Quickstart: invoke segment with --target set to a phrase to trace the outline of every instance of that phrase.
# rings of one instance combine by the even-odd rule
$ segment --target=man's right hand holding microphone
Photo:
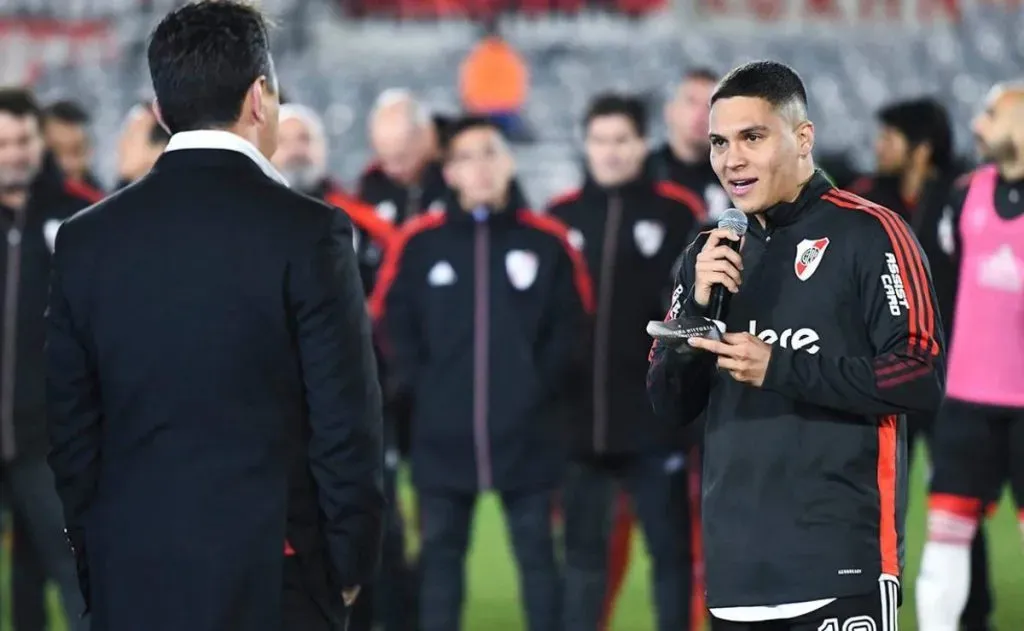
[[[719,285],[732,294],[738,293],[742,282],[743,261],[738,246],[742,245],[742,238],[731,228],[720,227],[711,232],[707,241],[696,259],[693,298],[700,307],[711,310],[713,319],[724,321],[723,309],[712,304],[715,285]],[[720,369],[728,372],[734,380],[757,387],[763,383],[771,353],[771,346],[748,332],[726,332],[720,341],[703,337],[691,337],[686,341],[692,347],[713,353],[718,356],[717,364]]]

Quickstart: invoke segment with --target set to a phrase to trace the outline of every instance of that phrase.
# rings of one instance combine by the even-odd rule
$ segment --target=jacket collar
[[[605,187],[598,184],[588,172],[583,187],[583,197],[590,200],[603,200],[613,195],[617,195],[626,199],[634,198],[640,195],[646,190],[651,190],[654,181],[644,172],[634,179],[614,187]]]
[[[811,178],[805,183],[802,190],[794,201],[778,203],[765,210],[763,214],[767,221],[767,229],[769,230],[794,223],[813,208],[824,193],[828,190],[834,188],[831,182],[820,169],[815,171]],[[760,222],[751,222],[751,228],[760,229]]]
[[[454,191],[449,191],[446,200],[446,211],[449,221],[455,224],[469,224],[484,221],[491,225],[500,226],[517,222],[517,212],[528,208],[525,198],[515,180],[510,183],[507,204],[502,208],[483,213],[475,212],[462,208]]]
[[[224,150],[237,152],[246,156],[269,178],[287,187],[288,183],[286,179],[252,143],[233,133],[221,130],[196,130],[176,133],[170,139],[164,153],[182,150]]]

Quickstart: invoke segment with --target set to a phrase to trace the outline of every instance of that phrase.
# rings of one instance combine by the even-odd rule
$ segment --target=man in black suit
[[[165,17],[152,35],[148,56],[161,121],[175,135],[149,175],[65,223],[58,234],[48,314],[48,396],[53,467],[84,591],[95,631],[260,631],[342,629],[346,610],[376,570],[383,508],[380,392],[349,220],[335,209],[291,191],[266,157],[275,150],[279,101],[265,22],[256,9],[232,1],[205,1],[184,6]]]

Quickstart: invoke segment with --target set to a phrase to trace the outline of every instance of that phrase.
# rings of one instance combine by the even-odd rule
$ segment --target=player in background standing
[[[586,412],[573,418],[569,428],[571,461],[563,495],[566,559],[565,631],[597,631],[604,609],[602,602],[609,590],[608,542],[616,489],[626,491],[641,522],[652,558],[652,584],[659,629],[677,631],[690,628],[691,563],[687,482],[681,437],[653,414],[642,385],[647,366],[643,352],[650,343],[644,331],[647,321],[660,318],[665,308],[664,279],[669,276],[675,259],[704,220],[704,203],[696,193],[670,182],[657,182],[645,172],[647,118],[643,104],[636,98],[607,93],[593,98],[584,121],[587,174],[583,187],[553,201],[548,212],[568,224],[574,246],[583,252],[596,287],[596,318],[589,386],[573,408]]]
[[[958,263],[953,255],[949,199],[957,173],[953,153],[953,131],[946,109],[935,99],[927,97],[890,103],[877,112],[879,127],[874,145],[877,165],[875,175],[861,177],[850,186],[852,191],[874,202],[898,212],[912,227],[928,258],[936,293],[937,303],[949,344],[954,324],[953,318],[958,269]],[[960,621],[964,631],[986,631],[992,609],[987,553],[984,532],[980,528],[972,546],[971,565],[971,594]],[[921,438],[930,444],[935,414],[908,414],[908,454],[912,463],[917,438]]]
[[[293,189],[331,204],[347,214],[353,225],[353,243],[365,292],[368,296],[372,291],[384,253],[394,240],[397,230],[392,224],[378,217],[373,208],[350,195],[327,174],[327,138],[322,118],[309,107],[294,102],[280,106],[277,149],[271,160]],[[374,583],[366,587],[354,606],[349,625],[350,631],[368,631],[377,619],[385,631],[403,631],[413,619],[411,609],[404,604],[410,601],[411,580],[405,564],[404,528],[396,497],[396,478],[399,459],[395,442],[394,422],[385,403],[384,412],[384,439],[385,448],[384,489],[388,504],[380,572]],[[379,373],[383,383],[385,368],[379,348],[375,348]]]
[[[934,465],[928,515],[928,537],[917,582],[918,628],[922,631],[956,631],[970,588],[970,546],[981,519],[1000,498],[1008,482],[1019,510],[1022,539],[1024,535],[1024,82],[995,85],[973,126],[980,154],[989,163],[973,172],[962,189],[953,196],[944,228],[950,253],[958,259],[960,269],[946,399],[936,423],[933,454]]]
[[[102,187],[92,171],[92,164],[94,152],[89,126],[92,120],[89,114],[81,104],[71,100],[61,100],[50,104],[43,109],[42,114],[44,138],[49,152],[59,168],[68,180],[99,191]]]
[[[447,191],[437,153],[435,133],[429,110],[410,91],[396,88],[384,91],[378,98],[369,116],[369,135],[375,158],[362,174],[358,183],[358,197],[375,208],[378,217],[397,226],[428,209],[442,203]]]
[[[664,106],[664,117],[667,130],[667,141],[649,154],[647,167],[655,179],[673,182],[701,195],[708,212],[708,221],[713,224],[721,213],[730,206],[729,199],[714,173],[709,160],[710,150],[707,137],[710,96],[719,78],[715,72],[705,68],[695,68],[686,73]]]
[[[459,631],[465,585],[465,558],[478,495],[491,490],[500,494],[520,574],[520,590],[530,631],[561,630],[561,582],[554,541],[552,507],[565,462],[557,427],[569,391],[578,386],[592,304],[590,280],[580,254],[569,245],[565,224],[526,209],[513,184],[514,160],[496,125],[484,119],[468,118],[453,124],[446,143],[445,176],[453,191],[442,209],[423,214],[404,225],[396,245],[389,250],[371,301],[371,311],[379,323],[389,362],[389,393],[408,402],[412,420],[412,473],[421,512],[420,595],[419,605],[420,631]]]

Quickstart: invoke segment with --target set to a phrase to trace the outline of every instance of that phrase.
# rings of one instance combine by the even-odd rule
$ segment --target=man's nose
[[[730,170],[735,170],[746,166],[747,162],[746,152],[741,148],[739,146],[733,145],[726,150],[725,163],[726,168]]]

